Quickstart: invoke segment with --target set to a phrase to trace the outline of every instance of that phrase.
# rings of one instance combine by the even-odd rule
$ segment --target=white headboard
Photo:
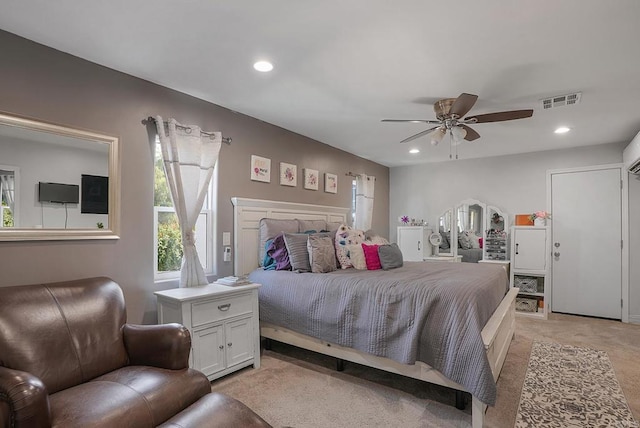
[[[346,223],[350,208],[315,205],[299,203],[284,202],[233,197],[232,201],[234,208],[234,275],[238,276],[248,274],[259,266],[259,221],[263,218],[316,220],[322,219],[328,222],[339,222]]]

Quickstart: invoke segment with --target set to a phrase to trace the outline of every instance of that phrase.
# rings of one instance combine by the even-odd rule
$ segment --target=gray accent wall
[[[434,226],[440,213],[463,199],[474,198],[508,212],[512,226],[515,214],[525,214],[546,209],[547,199],[546,175],[549,170],[618,163],[622,162],[622,152],[628,142],[592,146],[498,157],[463,160],[390,168],[390,239],[395,241],[398,216],[405,215],[426,220]],[[640,323],[640,268],[637,262],[640,258],[640,224],[637,220],[640,216],[640,178],[629,174],[629,220],[630,236],[628,241],[630,262],[629,307],[630,321]],[[460,156],[464,157],[464,144],[459,149]],[[586,189],[576,189],[576,191],[589,191]]]
[[[376,176],[373,230],[386,237],[389,226],[389,169],[383,166],[281,128],[184,94],[101,66],[32,42],[0,30],[0,52],[4,53],[0,72],[0,111],[120,137],[121,148],[121,239],[113,241],[0,242],[0,286],[61,281],[93,276],[110,276],[124,288],[129,320],[134,323],[156,323],[156,305],[153,291],[176,287],[176,282],[153,283],[153,135],[141,122],[149,116],[173,117],[181,123],[199,125],[205,130],[222,131],[224,136],[233,138],[232,146],[223,145],[216,173],[218,188],[215,221],[216,259],[214,263],[219,276],[232,275],[234,263],[222,261],[222,232],[233,232],[232,205],[230,200],[234,196],[346,207],[351,207],[351,177],[346,177],[346,172],[363,173]],[[338,174],[338,194],[328,193],[303,189],[301,177],[303,167]],[[250,181],[250,155],[266,156],[272,160],[271,184]],[[279,162],[295,163],[298,168],[298,187],[279,186]]]

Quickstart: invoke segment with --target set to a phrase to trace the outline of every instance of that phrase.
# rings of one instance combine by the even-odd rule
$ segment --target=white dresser
[[[184,325],[191,333],[192,345],[190,357],[190,367],[201,371],[211,380],[218,378],[244,367],[252,365],[258,369],[260,365],[260,355],[258,301],[258,284],[251,284],[234,287],[214,284],[200,287],[180,288],[155,292],[157,299],[158,323],[176,322]]]
[[[397,229],[397,243],[402,253],[404,261],[421,261],[428,257],[432,256],[432,249],[429,241],[429,237],[432,232],[431,229],[421,226],[399,226]]]

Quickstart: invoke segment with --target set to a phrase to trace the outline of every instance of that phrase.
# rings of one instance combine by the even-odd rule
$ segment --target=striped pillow
[[[309,254],[307,247],[308,234],[302,234],[284,233],[284,238],[292,269],[292,270],[300,272],[311,272],[311,267],[309,259]]]

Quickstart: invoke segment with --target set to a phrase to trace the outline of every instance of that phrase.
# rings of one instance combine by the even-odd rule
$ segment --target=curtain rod
[[[150,116],[141,122],[145,125],[151,123],[156,124],[156,119]],[[189,132],[193,129],[187,126],[176,124],[176,128]],[[222,140],[223,143],[230,145],[232,141],[232,137],[223,137]],[[215,134],[211,132],[201,131],[200,130],[201,134],[205,135],[213,139]],[[167,121],[162,122],[166,125],[168,125]]]
[[[356,174],[349,171],[344,175],[356,178],[360,176],[361,175],[363,174]],[[367,179],[369,179],[372,177],[367,177]],[[375,177],[373,177],[374,179],[375,181]]]

